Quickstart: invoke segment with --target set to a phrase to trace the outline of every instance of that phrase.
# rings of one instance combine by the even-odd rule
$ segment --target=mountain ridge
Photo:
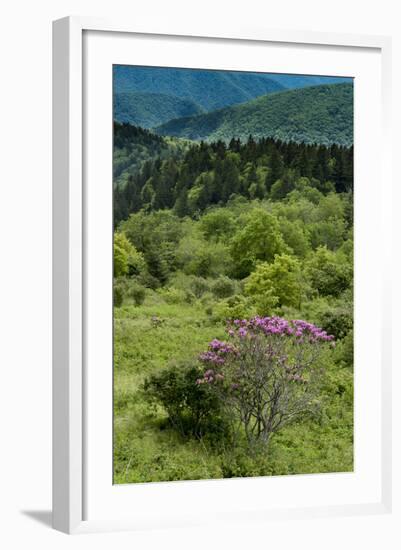
[[[201,114],[205,111],[196,103],[191,100],[170,95],[150,92],[120,92],[114,94],[113,111],[113,116],[115,121],[121,123],[129,123],[133,125],[148,128],[165,123],[172,119]]]
[[[284,89],[284,87],[264,73],[246,73],[242,72],[173,68],[149,67],[139,67],[116,65],[113,70],[114,93],[129,92],[152,93],[159,93],[191,100],[197,104],[203,109],[208,111],[243,102],[264,94]]]
[[[349,146],[353,141],[353,85],[348,83],[339,83],[306,87],[267,94],[247,102],[195,116],[174,119],[153,129],[158,135],[167,135],[195,140],[203,140],[214,141],[220,139],[227,141],[233,137],[243,139],[252,134],[255,138],[268,137],[281,140],[328,145],[332,143]]]

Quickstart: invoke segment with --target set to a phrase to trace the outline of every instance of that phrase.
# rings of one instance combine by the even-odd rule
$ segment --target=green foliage
[[[211,290],[214,296],[219,299],[226,298],[233,295],[236,289],[234,281],[225,276],[221,276],[211,285]]]
[[[321,296],[338,296],[349,287],[352,281],[352,267],[342,256],[331,251],[324,247],[319,247],[309,258],[306,264],[306,272],[313,288],[317,290]]]
[[[128,274],[128,257],[131,249],[134,249],[123,233],[115,233],[114,238],[114,251],[113,266],[114,276],[117,277]]]
[[[115,232],[114,237],[114,276],[118,277],[126,275],[133,276],[138,275],[145,270],[146,266],[143,254],[137,251],[135,247],[131,244],[124,233],[120,232]]]
[[[274,201],[280,200],[284,198],[293,191],[296,187],[296,173],[292,170],[288,170],[282,175],[280,179],[276,180],[274,184],[271,187],[270,192],[270,196]]]
[[[220,240],[227,241],[231,236],[235,228],[235,222],[233,214],[227,209],[218,208],[204,214],[200,220],[200,228],[207,240]]]
[[[158,290],[158,292],[166,302],[168,304],[178,304],[186,302],[186,293],[182,290],[172,287],[168,288],[162,288]]]
[[[353,312],[351,307],[343,305],[335,307],[329,308],[322,314],[322,326],[328,333],[332,335],[338,340],[342,339],[353,329]]]
[[[156,135],[151,133],[145,129],[127,124],[120,124],[114,121],[113,171],[113,176],[116,183],[128,180],[129,175],[134,173],[143,166],[148,159],[154,157],[158,156],[166,152],[168,148],[165,140]]]
[[[245,284],[245,290],[247,294],[253,297],[256,305],[258,314],[263,315],[270,315],[276,305],[283,306],[287,306],[300,307],[303,287],[300,264],[297,259],[286,254],[281,255],[275,255],[273,263],[262,263],[258,264],[254,272],[250,275]]]
[[[306,229],[304,224],[299,220],[291,221],[283,217],[279,219],[279,223],[280,231],[286,244],[289,248],[297,257],[304,258],[311,249],[309,233]]]
[[[228,246],[219,241],[207,241],[201,232],[197,230],[191,222],[185,222],[185,235],[180,241],[175,253],[177,267],[185,273],[189,275],[195,275],[203,277],[214,277],[231,271],[231,266],[232,262]]]
[[[354,345],[353,330],[350,330],[344,337],[344,338],[337,343],[336,349],[335,360],[338,365],[344,368],[352,369],[354,361]]]
[[[190,279],[190,288],[192,292],[195,296],[196,298],[200,298],[203,294],[209,290],[209,284],[204,278],[195,276]]]
[[[263,210],[255,209],[252,213],[244,228],[238,231],[234,236],[231,242],[231,253],[235,266],[235,273],[241,277],[247,276],[255,266],[257,261],[268,262],[273,261],[276,254],[281,254],[287,250],[286,246],[279,228],[279,224],[276,218],[271,214]]]
[[[337,220],[345,216],[346,224],[352,225],[352,202],[345,198],[352,191],[353,149],[346,147],[297,144],[293,142],[277,141],[265,137],[256,142],[251,136],[245,141],[233,139],[227,144],[223,141],[195,144],[167,137],[162,138],[137,127],[116,124],[115,132],[116,136],[115,159],[116,172],[114,178],[114,217],[116,226],[132,212],[174,208],[174,213],[180,217],[190,216],[196,219],[211,206],[224,204],[234,201],[239,195],[252,200],[262,200],[268,197],[278,202],[291,197],[295,203],[302,196],[314,204],[319,204],[323,195],[328,197],[316,211],[315,222]],[[219,216],[215,214],[204,223],[205,238],[210,239],[216,229],[215,238],[226,237],[235,225],[235,219],[227,219],[227,225],[223,227]],[[138,152],[138,141],[144,144],[142,153]],[[335,192],[345,193],[341,199]],[[317,234],[316,239],[325,238]]]
[[[224,435],[225,428],[218,399],[206,387],[196,383],[197,379],[203,374],[199,365],[188,363],[183,364],[174,364],[170,367],[149,376],[145,381],[143,387],[146,399],[153,403],[161,405],[165,410],[172,425],[183,435],[189,434],[199,437],[206,431],[217,431],[219,436]]]
[[[113,286],[113,305],[118,308],[122,306],[124,298],[124,284],[118,281],[114,281]]]
[[[181,221],[168,210],[155,212],[148,214],[142,211],[131,215],[125,222],[121,224],[121,229],[126,235],[130,242],[143,254],[149,274],[163,284],[167,282],[170,272],[175,271],[175,248],[182,234]]]
[[[280,92],[258,98],[243,104],[195,116],[173,120],[158,127],[157,131],[162,135],[178,136],[192,139],[227,140],[234,136],[245,140],[250,134],[257,138],[269,136],[279,140],[309,143],[320,143],[325,145],[337,143],[349,146],[353,140],[353,85],[346,83],[326,85]]]
[[[216,321],[223,321],[229,319],[241,319],[255,315],[256,311],[254,306],[250,299],[240,294],[239,294],[220,301],[216,304],[212,311],[213,316]]]
[[[145,299],[146,293],[146,292],[145,288],[141,285],[135,282],[133,284],[129,285],[127,293],[128,297],[132,298],[136,306],[138,306],[142,305]]]

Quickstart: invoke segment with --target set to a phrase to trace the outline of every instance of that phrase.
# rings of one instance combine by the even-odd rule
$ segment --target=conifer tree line
[[[328,147],[323,145],[278,141],[271,138],[263,138],[256,140],[251,136],[244,142],[233,137],[228,143],[223,141],[192,143],[179,147],[166,143],[163,138],[139,127],[114,123],[114,147],[120,148],[129,146],[130,141],[141,144],[152,152],[137,170],[129,175],[124,184],[114,184],[114,221],[116,226],[130,215],[142,209],[149,211],[172,209],[178,217],[198,217],[209,205],[225,205],[232,196],[238,195],[250,199],[265,199],[280,200],[296,188],[301,180],[325,194],[334,191],[338,193],[352,192],[353,182],[353,147],[346,147],[335,144]],[[172,149],[174,154],[160,154],[164,149]]]

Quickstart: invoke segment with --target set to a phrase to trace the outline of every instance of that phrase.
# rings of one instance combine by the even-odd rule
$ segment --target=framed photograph
[[[330,515],[381,514],[391,511],[391,362],[388,332],[383,329],[389,302],[389,250],[384,237],[390,231],[388,214],[391,207],[389,147],[390,43],[388,38],[271,31],[222,31],[132,28],[128,24],[73,17],[54,22],[53,313],[53,515],[55,528],[70,533],[97,530],[196,525],[209,521],[245,521]]]

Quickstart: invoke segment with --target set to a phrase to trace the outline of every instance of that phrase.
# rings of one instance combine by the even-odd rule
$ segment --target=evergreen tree
[[[304,177],[311,178],[312,176],[312,165],[310,161],[309,154],[309,148],[305,146],[302,146],[296,168],[298,170],[300,175]]]
[[[266,191],[270,192],[272,185],[279,179],[280,179],[283,174],[284,167],[282,158],[279,152],[274,145],[272,148],[270,160],[269,165],[269,170],[266,176],[265,183]]]
[[[240,183],[239,175],[239,171],[234,160],[228,156],[227,156],[222,164],[221,181],[221,194],[220,192],[221,199],[225,204],[231,195],[236,193],[239,191]]]
[[[188,194],[187,189],[183,188],[178,195],[178,196],[175,202],[174,209],[175,214],[180,217],[184,217],[188,215],[190,213],[188,205]]]

